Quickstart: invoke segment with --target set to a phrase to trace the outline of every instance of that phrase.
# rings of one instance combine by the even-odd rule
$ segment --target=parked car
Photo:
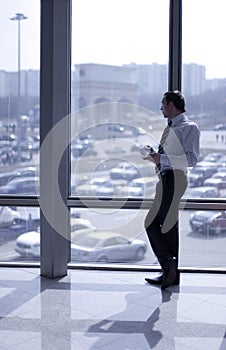
[[[110,172],[110,177],[113,179],[120,179],[131,180],[135,178],[140,177],[140,175],[137,168],[133,165],[127,162],[123,162],[118,165],[118,166],[111,169]]]
[[[90,180],[84,179],[80,182],[79,183],[81,184],[75,187],[76,193],[79,196],[93,196],[102,197],[100,196],[108,197],[112,197],[119,194],[119,188],[120,188],[128,183],[124,180],[113,180],[108,177],[102,177],[98,178],[94,178]]]
[[[125,153],[126,152],[122,147],[115,145],[113,146],[112,146],[105,150],[106,153],[110,155],[119,154]]]
[[[1,230],[3,228],[9,227],[15,223],[18,218],[19,220],[20,215],[19,214],[16,210],[14,210],[9,207],[0,207],[0,226]]]
[[[86,145],[82,144],[76,144],[71,147],[71,150],[73,157],[78,158],[76,157],[87,156],[95,156],[97,155],[97,151],[96,151],[91,147],[87,147]]]
[[[210,153],[203,158],[203,161],[206,162],[216,162],[220,160],[220,158],[224,156],[224,154],[219,152],[212,152],[214,153]]]
[[[37,177],[19,177],[12,180],[5,185],[0,187],[0,194],[19,195],[36,195],[39,191],[39,178]]]
[[[7,172],[5,173],[1,173],[0,176],[0,186],[4,186],[5,185],[14,178],[13,175],[13,173],[11,172]]]
[[[72,236],[71,250],[71,254],[72,260],[81,261],[104,262],[116,262],[136,260],[142,260],[148,247],[144,241],[137,239],[129,239],[117,233],[112,232],[98,231],[81,236],[80,237]]]
[[[219,191],[217,187],[209,186],[202,186],[198,187],[188,188],[186,192],[185,193],[184,197],[188,198],[218,198],[221,196]]]
[[[75,158],[83,156],[93,156],[97,155],[97,153],[94,149],[94,142],[93,138],[89,135],[83,135],[72,140],[71,145],[71,152],[73,156]]]
[[[4,186],[5,185],[12,180],[19,177],[35,177],[36,175],[36,168],[34,167],[21,167],[23,168],[19,168],[11,172],[8,172],[0,174],[0,186]]]
[[[5,147],[0,146],[0,163],[3,164],[14,164],[17,160],[18,156],[16,152],[16,150],[15,152],[11,146],[3,146]]]
[[[226,125],[222,124],[216,124],[213,129],[213,130],[218,131],[222,130],[226,130]]]
[[[115,191],[111,183],[109,181],[109,186],[105,185],[106,186],[97,186],[95,190],[95,196],[100,197],[113,197],[118,193],[115,193]]]
[[[224,189],[226,189],[226,173],[218,172],[214,174],[209,178],[204,181],[204,186],[214,186],[218,188],[219,190]]]
[[[212,176],[212,175],[218,171],[217,167],[193,167],[188,173],[188,178],[189,186],[192,187],[198,187],[203,186],[204,182],[204,180]]]
[[[124,196],[129,197],[141,197],[148,196],[154,193],[154,189],[155,181],[152,177],[139,177],[141,178],[136,178],[130,181],[127,185],[128,186],[123,186],[118,189],[120,189],[120,193],[124,198]]]
[[[216,163],[216,166],[219,167],[226,167],[226,156],[225,155],[219,159]]]
[[[17,238],[19,234],[29,231],[33,230],[37,230],[40,225],[40,209],[36,207],[15,207],[15,208],[19,214],[19,217],[14,220],[14,224],[10,228],[10,230],[14,230],[13,231],[18,233]]]
[[[15,250],[18,253],[22,256],[39,257],[40,255],[40,229],[39,227],[37,231],[30,231],[22,234],[16,239],[16,243]],[[78,218],[75,218],[71,219],[71,228],[72,234],[76,235],[76,236],[81,234],[84,235],[90,232],[91,232],[95,231],[95,227],[91,225],[90,221],[86,219]]]
[[[32,145],[30,141],[25,140],[21,140],[19,144],[18,141],[12,142],[11,141],[10,152],[12,158],[13,156],[13,162],[10,158],[10,163],[6,158],[5,163],[7,163],[12,164],[18,161],[18,157],[20,157],[20,161],[22,162],[26,162],[31,160],[33,156],[32,151]]]
[[[40,229],[39,227],[37,231],[31,231],[21,234],[16,240],[16,242],[15,251],[24,257],[40,257]]]
[[[207,161],[209,162],[202,160],[200,161],[198,161],[197,165],[196,163],[196,167],[199,167],[212,168],[212,167],[215,168],[217,167],[217,162],[213,162]]]
[[[17,140],[17,136],[15,134],[9,133],[4,134],[0,135],[0,141],[15,142]]]
[[[226,211],[196,211],[196,212],[192,214],[189,221],[192,231],[197,232],[197,231],[202,233],[209,234],[219,234],[226,231]]]
[[[224,167],[219,167],[218,170],[218,172],[222,173],[226,173],[226,165],[225,167],[223,166]]]

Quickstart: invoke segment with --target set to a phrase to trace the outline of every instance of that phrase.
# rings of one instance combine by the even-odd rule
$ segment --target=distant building
[[[191,96],[198,95],[202,93],[206,90],[206,67],[204,66],[193,63],[194,64],[183,64],[182,79],[182,90],[185,95],[189,95]]]
[[[139,96],[144,95],[151,94],[155,94],[160,95],[167,89],[168,71],[167,65],[159,64],[155,63],[151,64],[138,65],[138,64],[131,63],[130,65],[126,65],[126,67],[130,67],[135,69],[136,73],[136,82],[138,86],[138,92]]]
[[[218,88],[225,88],[226,86],[226,79],[207,79],[206,81],[206,85],[207,89],[214,90]]]
[[[72,111],[74,111],[84,107],[103,102],[125,102],[133,104],[137,104],[137,85],[135,79],[135,74],[134,69],[124,67],[89,63],[91,64],[83,64],[75,65],[72,74],[72,94],[71,98],[72,104]]]
[[[40,74],[39,70],[21,70],[20,75],[20,96],[23,97],[39,97],[40,75]],[[1,72],[0,70],[0,97],[17,97],[18,95],[18,72],[7,72],[2,70]]]
[[[3,70],[1,70],[0,73],[0,97],[4,97],[3,98],[8,96],[8,88],[9,82],[10,76],[9,78],[9,73],[8,73]]]

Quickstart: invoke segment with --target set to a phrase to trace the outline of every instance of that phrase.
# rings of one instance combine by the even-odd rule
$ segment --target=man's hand
[[[153,163],[157,165],[160,163],[160,154],[158,153],[154,153],[156,152],[152,153],[148,156],[142,158],[145,160],[148,160]]]

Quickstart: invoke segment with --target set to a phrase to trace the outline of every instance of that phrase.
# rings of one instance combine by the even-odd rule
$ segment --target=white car
[[[110,232],[106,231],[96,230],[95,232],[91,232],[84,235],[72,235],[71,252],[71,256],[72,260],[91,262],[110,262],[133,261],[139,261],[143,259],[145,254],[147,250],[147,244],[143,240],[137,239],[130,239],[124,236],[114,232]]]
[[[17,238],[16,242],[15,251],[21,255],[22,256],[39,257],[40,255],[40,229],[39,227],[37,231],[30,231],[22,234]],[[95,231],[95,227],[91,225],[91,223],[86,219],[76,218],[72,218],[71,221],[71,229],[72,233],[76,232],[76,235],[82,233],[92,232]]]
[[[119,186],[118,191],[118,195],[124,197],[143,197],[150,196],[154,195],[154,191],[156,182],[156,176],[155,178],[151,177],[142,177],[134,179],[133,180],[127,183],[127,185],[121,186]]]
[[[21,255],[22,256],[28,256],[39,257],[40,255],[40,234],[39,229],[38,227],[38,231],[30,231],[26,233],[22,234],[17,238],[16,243],[15,251]]]
[[[9,207],[0,207],[0,228],[4,228],[13,225],[16,221],[16,220],[20,219],[20,215],[17,211],[13,210]]]

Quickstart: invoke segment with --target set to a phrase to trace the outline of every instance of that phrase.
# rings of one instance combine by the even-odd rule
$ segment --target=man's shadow
[[[153,349],[160,343],[163,338],[163,333],[158,328],[157,323],[163,321],[160,319],[161,315],[161,310],[170,300],[173,304],[173,308],[170,304],[170,312],[174,311],[174,315],[171,314],[171,321],[176,320],[177,310],[177,301],[178,297],[176,293],[174,295],[174,299],[171,301],[171,297],[173,292],[169,290],[163,291],[161,291],[160,302],[158,305],[147,319],[143,321],[135,320],[128,321],[128,315],[132,314],[132,308],[137,301],[138,305],[143,296],[139,293],[130,293],[126,295],[127,305],[125,310],[119,314],[115,314],[110,317],[90,326],[86,334],[87,337],[100,337],[97,341],[90,349],[95,349],[102,346],[110,341],[109,336],[116,334],[123,334],[125,337],[130,334],[142,334],[147,343],[143,347],[139,347],[139,349]],[[174,334],[167,333],[168,342],[173,344],[169,349],[174,348]],[[125,350],[123,343],[119,344],[113,335],[111,339],[116,341],[118,350]],[[127,350],[134,350],[133,344],[129,348],[129,338],[127,338],[126,347]],[[179,287],[175,287],[174,292],[179,292]],[[134,319],[134,315],[130,318]],[[141,318],[139,314],[137,318]],[[144,340],[141,340],[141,345]],[[119,335],[118,339],[120,339]]]

